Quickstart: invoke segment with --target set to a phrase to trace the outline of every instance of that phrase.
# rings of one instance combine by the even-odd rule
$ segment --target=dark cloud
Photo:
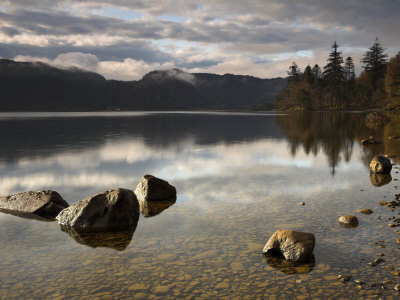
[[[123,61],[128,58],[149,63],[158,63],[173,62],[177,66],[188,68],[206,68],[219,65],[229,68],[242,57],[255,62],[271,63],[261,56],[277,55],[283,52],[288,53],[329,51],[333,41],[337,40],[339,45],[357,53],[370,46],[377,36],[392,53],[400,49],[400,36],[397,31],[400,26],[400,0],[339,0],[331,1],[309,0],[205,0],[199,5],[197,0],[176,1],[172,0],[29,0],[29,7],[26,0],[0,0],[0,34],[4,35],[0,42],[0,56],[12,58],[18,55],[50,58],[53,59],[60,54],[73,52],[94,54],[100,61]],[[137,13],[138,17],[129,20],[125,17],[119,17],[118,12],[106,13],[116,7]],[[204,48],[208,55],[193,59]]]
[[[13,58],[18,55],[40,57],[44,57],[52,59],[56,57],[61,53],[75,52],[90,53],[94,54],[101,60],[121,61],[125,58],[130,58],[138,60],[143,60],[151,63],[154,62],[158,62],[162,63],[173,60],[171,56],[152,47],[145,42],[137,41],[139,42],[121,43],[101,47],[91,46],[78,46],[69,45],[59,46],[55,45],[44,47],[34,45],[22,44],[10,44],[0,43],[0,57],[7,58]]]

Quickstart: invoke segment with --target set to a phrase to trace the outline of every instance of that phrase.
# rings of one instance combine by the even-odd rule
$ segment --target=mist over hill
[[[229,110],[252,109],[259,107],[267,107],[273,103],[275,97],[286,84],[286,79],[281,78],[267,79],[262,79],[250,76],[235,75],[229,74],[221,75],[202,73],[189,73],[176,69],[161,71],[153,71],[147,74],[139,81],[127,81],[107,80],[99,74],[75,68],[60,68],[37,62],[17,62],[10,60],[0,59],[0,111],[87,111],[110,110],[191,110],[222,109]]]

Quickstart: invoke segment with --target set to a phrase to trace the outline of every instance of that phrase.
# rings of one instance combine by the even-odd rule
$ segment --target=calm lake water
[[[387,123],[369,122],[363,113],[256,114],[236,113],[74,113],[0,114],[0,195],[33,190],[51,189],[58,191],[69,204],[105,190],[118,187],[134,189],[143,175],[151,174],[169,181],[178,191],[177,201],[156,209],[153,217],[141,215],[135,231],[88,238],[70,235],[61,230],[57,222],[43,222],[0,213],[0,298],[5,299],[156,299],[247,299],[325,299],[374,298],[399,299],[394,287],[400,280],[393,272],[399,271],[400,261],[397,230],[388,226],[388,219],[399,213],[377,203],[383,200],[390,201],[398,191],[398,168],[391,169],[392,178],[370,177],[368,166],[371,158],[377,154],[391,155],[394,164],[400,156],[400,140],[389,140],[389,135],[400,135],[400,116],[391,114]],[[279,228],[313,232],[316,237],[313,263],[294,265],[264,257],[261,250],[269,237]],[[359,226],[353,230],[338,225],[337,217],[353,213],[359,220]],[[366,147],[360,146],[360,140],[372,135],[383,143]],[[373,268],[367,264],[379,257],[382,252],[384,261]],[[368,207],[375,212],[371,215],[362,215],[356,210]],[[353,277],[344,284],[336,279],[339,274]],[[366,282],[361,287],[355,280]]]

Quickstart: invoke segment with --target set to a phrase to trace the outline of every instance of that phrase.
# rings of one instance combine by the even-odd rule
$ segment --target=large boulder
[[[85,199],[61,211],[59,215],[56,218],[59,224],[66,226],[87,228],[109,230],[120,230],[129,228],[133,226],[137,223],[137,218],[139,214],[139,207],[137,199],[132,190],[117,188],[119,189],[108,190]]]
[[[170,199],[176,197],[176,188],[168,183],[167,181],[163,180],[151,175],[145,175],[141,180],[135,189],[135,193],[138,199],[145,200],[149,201],[158,200]]]
[[[315,238],[314,234],[306,232],[301,232],[289,230],[278,230],[272,235],[266,244],[263,249],[263,254],[275,254],[282,255],[287,261],[300,262],[309,260],[312,254],[315,244]]]
[[[392,166],[390,159],[387,158],[383,156],[375,156],[370,163],[370,170],[372,173],[376,173],[380,174],[385,173],[390,173]]]
[[[43,191],[32,191],[20,193],[2,197],[0,197],[0,208],[7,211],[12,214],[21,213],[24,215],[30,214],[34,214],[42,217],[50,219],[54,219],[58,214],[62,210],[68,207],[69,205],[57,192],[49,190]]]

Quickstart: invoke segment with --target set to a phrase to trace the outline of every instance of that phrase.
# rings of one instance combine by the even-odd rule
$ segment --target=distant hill
[[[254,77],[228,74],[222,75],[199,73],[187,73],[177,69],[162,71],[153,71],[147,74],[139,81],[127,81],[107,80],[99,74],[75,68],[62,69],[42,63],[17,62],[0,58],[0,111],[84,111],[107,110],[178,110],[217,109],[236,110],[267,106],[273,102],[275,97],[286,84],[286,79],[281,78],[267,79],[262,79]]]

